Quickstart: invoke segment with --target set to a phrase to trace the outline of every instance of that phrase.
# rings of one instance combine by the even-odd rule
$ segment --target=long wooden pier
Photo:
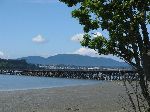
[[[138,79],[138,75],[135,71],[129,70],[119,70],[115,69],[110,70],[94,69],[51,69],[49,70],[23,70],[19,71],[15,70],[0,70],[0,74],[4,74],[17,75],[34,76],[51,77],[65,78],[82,79],[86,79],[103,80],[122,80],[127,79],[136,80]]]

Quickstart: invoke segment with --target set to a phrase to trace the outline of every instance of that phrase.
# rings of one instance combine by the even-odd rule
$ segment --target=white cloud
[[[83,47],[79,49],[72,53],[75,54],[84,55],[94,57],[100,57],[109,58],[113,59],[117,61],[123,62],[124,61],[115,56],[111,55],[99,55],[97,51],[93,50],[94,49],[86,48]]]
[[[77,42],[81,42],[83,39],[84,33],[80,33],[78,34],[77,34],[72,37],[71,36],[71,40]],[[94,38],[98,36],[103,36],[100,32],[96,32],[94,33],[93,33],[92,37]]]
[[[77,42],[79,42],[83,40],[83,38],[84,34],[82,32],[81,34],[77,34],[72,37],[71,40]]]
[[[94,50],[92,49],[81,47],[83,48],[81,48],[74,52],[74,54],[87,55],[88,56],[95,57],[99,57],[98,53]]]
[[[100,32],[96,32],[93,34],[93,38],[97,37],[98,36],[103,36]]]
[[[42,43],[46,42],[46,40],[42,35],[38,35],[32,38],[32,40],[33,42],[38,43]]]
[[[1,50],[0,53],[0,58],[4,58],[4,54]]]

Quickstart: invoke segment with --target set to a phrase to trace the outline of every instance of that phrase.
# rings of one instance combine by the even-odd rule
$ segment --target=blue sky
[[[77,21],[71,17],[71,9],[69,8],[65,5],[56,1],[57,0],[4,0],[0,0],[0,51],[4,53],[5,57],[14,58],[31,55],[35,55],[46,56],[52,55],[60,53],[71,53],[78,49],[80,46],[80,44],[73,42],[70,38],[74,35],[80,33],[82,33],[82,28],[80,24],[79,26],[78,21]],[[38,43],[32,41],[33,38],[40,35],[40,36],[45,39],[45,42]]]
[[[97,56],[93,50],[86,49],[81,47],[78,41],[82,35],[83,31],[81,26],[76,19],[72,18],[71,15],[72,8],[68,8],[65,4],[61,3],[56,0],[0,0],[0,57],[3,58],[15,58],[29,56],[42,56],[46,57],[57,54],[74,53],[93,56]],[[106,32],[101,33],[106,36]],[[113,57],[111,56],[106,56],[109,57]]]

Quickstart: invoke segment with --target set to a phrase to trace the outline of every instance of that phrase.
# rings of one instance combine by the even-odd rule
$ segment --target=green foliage
[[[145,25],[150,24],[150,0],[60,0],[60,1],[65,3],[70,7],[77,6],[76,9],[72,11],[72,15],[73,17],[78,19],[80,24],[84,26],[84,30],[86,34],[85,33],[84,39],[81,43],[82,46],[85,46],[96,50],[100,54],[110,54],[115,55],[123,59],[130,64],[135,67],[139,67],[137,64],[140,59],[141,62],[141,57],[148,52],[149,46],[150,48],[149,41],[148,32]],[[98,36],[94,39],[89,32],[99,29],[100,28],[104,29],[102,30],[107,30],[109,34],[109,39],[106,39],[106,38],[102,36]],[[143,66],[139,66],[142,68],[143,68]]]

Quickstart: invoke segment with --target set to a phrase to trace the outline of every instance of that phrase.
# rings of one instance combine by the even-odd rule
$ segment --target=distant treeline
[[[9,60],[5,59],[0,59],[0,69],[9,69],[13,70],[11,69],[17,70],[30,69],[38,69],[38,67],[36,65],[27,63],[25,60],[19,60],[7,59]]]

